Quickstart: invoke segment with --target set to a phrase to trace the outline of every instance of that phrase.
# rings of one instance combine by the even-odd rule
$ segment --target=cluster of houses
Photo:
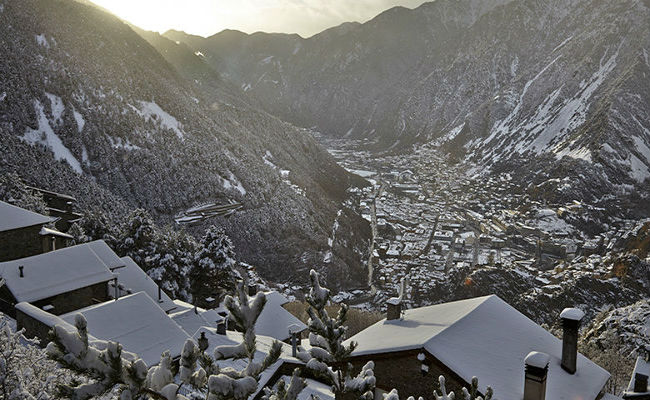
[[[40,338],[45,344],[49,328],[58,324],[72,330],[77,312],[85,316],[91,338],[120,342],[125,350],[137,354],[150,366],[158,363],[162,352],[168,350],[177,359],[187,338],[204,341],[209,355],[216,346],[241,343],[241,334],[227,329],[228,314],[223,308],[203,309],[169,297],[131,258],[119,256],[102,240],[70,246],[71,237],[52,226],[61,218],[41,215],[0,201],[0,311],[16,321],[18,328],[25,328],[25,335]],[[467,386],[476,375],[481,393],[490,385],[498,398],[508,400],[616,399],[602,392],[610,374],[577,352],[577,340],[582,311],[568,308],[559,317],[563,320],[564,338],[560,340],[494,295],[406,310],[399,299],[389,300],[386,318],[346,340],[359,343],[348,361],[359,368],[369,360],[374,360],[377,380],[376,398],[396,387],[404,398],[411,395],[432,399],[438,375],[446,375],[449,390]],[[282,307],[288,300],[279,292],[266,292],[267,303],[256,325],[257,342],[260,355],[276,340],[283,341],[281,358],[262,375],[258,391],[251,398],[261,398],[261,388],[288,378],[295,367],[304,368],[304,363],[295,357],[296,352],[309,347],[308,340],[291,342],[292,335],[306,331],[308,327]],[[644,389],[647,397],[648,360],[639,358],[629,398],[645,399],[639,390]],[[332,392],[324,383],[311,379],[300,399],[316,394],[322,399],[333,398]],[[236,368],[244,360],[230,361]]]

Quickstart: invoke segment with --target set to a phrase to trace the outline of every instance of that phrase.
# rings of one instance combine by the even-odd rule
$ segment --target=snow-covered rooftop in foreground
[[[255,332],[260,335],[269,336],[282,341],[290,338],[289,330],[289,326],[296,325],[298,333],[308,328],[304,323],[281,306],[289,302],[285,296],[275,291],[264,293],[267,300],[263,310],[258,319],[255,326]]]
[[[2,201],[0,201],[0,232],[12,230],[32,226],[45,224],[55,220],[54,218],[36,213],[10,204]]]
[[[206,319],[203,314],[207,311],[205,310],[199,311],[198,307],[186,310],[185,310],[168,315],[176,323],[187,333],[191,336],[202,327],[209,327],[216,328],[217,322]]]
[[[88,332],[98,339],[119,342],[125,350],[138,354],[146,364],[150,366],[158,363],[162,352],[169,349],[172,357],[180,356],[184,343],[189,337],[173,320],[166,315],[145,292],[138,293],[75,311],[61,316],[61,318],[70,324],[74,324],[75,314],[82,313],[88,322]]]
[[[157,284],[129,257],[124,257],[120,259],[125,266],[114,271],[118,276],[118,284],[122,290],[120,292],[120,296],[136,293],[142,291],[146,293],[163,311],[167,312],[177,307],[164,291],[160,290],[160,301],[158,298],[159,293]],[[113,290],[109,293],[113,296]]]
[[[469,383],[474,375],[479,378],[479,387],[483,394],[488,385],[492,387],[497,398],[508,399],[523,399],[524,359],[530,352],[537,351],[550,355],[546,398],[556,400],[595,399],[609,377],[609,373],[583,356],[578,354],[577,371],[573,376],[561,368],[562,342],[495,295],[414,309],[406,310],[403,320],[380,321],[349,339],[358,342],[358,347],[351,355],[358,356],[423,348]]]
[[[26,301],[30,302],[39,300],[113,279],[114,276],[99,256],[93,251],[93,247],[99,245],[96,241],[21,259],[0,263],[0,274],[6,281],[7,286],[18,302]],[[20,277],[20,266],[24,267],[24,276]]]

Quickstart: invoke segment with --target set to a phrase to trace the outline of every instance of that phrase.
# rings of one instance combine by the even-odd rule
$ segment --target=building
[[[649,383],[650,369],[650,347],[645,351],[641,351],[642,354],[638,356],[632,373],[630,382],[623,395],[623,399],[638,400],[650,400],[650,387]]]
[[[154,300],[162,310],[168,313],[179,310],[179,308],[154,280],[150,277],[129,257],[124,257],[119,259],[123,265],[122,267],[112,267],[111,269],[117,276],[117,281],[118,289],[117,298],[121,297],[139,292],[145,292],[150,298]],[[111,282],[109,293],[115,299],[115,282]]]
[[[281,341],[286,341],[290,339],[289,326],[293,327],[294,332],[300,334],[308,329],[306,325],[282,306],[290,301],[283,295],[275,291],[264,293],[267,300],[265,305],[255,325],[255,332],[260,335],[271,337]],[[251,297],[251,303],[255,297]]]
[[[404,311],[403,316],[380,321],[349,339],[359,344],[351,356],[351,362],[358,368],[369,360],[374,360],[379,392],[397,389],[401,397],[420,396],[431,400],[438,375],[446,375],[449,391],[470,385],[473,375],[479,378],[479,391],[484,395],[487,386],[492,386],[496,399],[526,399],[523,391],[544,391],[545,399],[562,400],[576,399],[593,400],[598,399],[610,374],[577,352],[577,333],[580,311],[573,309],[563,313],[565,341],[558,339],[496,296],[492,295]],[[540,373],[536,380],[545,382],[544,386],[534,387],[535,380],[526,371],[535,369],[526,366],[526,362],[540,361],[540,357],[526,358],[532,352],[543,353],[548,360],[547,364],[535,371]]]
[[[108,300],[108,282],[116,278],[110,270],[113,259],[107,251],[113,252],[103,241],[96,241],[38,255],[0,263],[0,274],[6,283],[0,289],[0,311],[15,318],[15,304],[22,302],[28,302],[55,315],[60,315],[77,309]]]
[[[56,218],[56,228],[64,232],[67,232],[72,223],[76,221],[82,217],[82,215],[74,211],[74,206],[77,200],[73,197],[68,195],[29,186],[27,188],[33,192],[42,196],[47,206],[47,211],[49,215]]]
[[[48,248],[52,246],[49,238],[41,234],[45,225],[53,222],[57,219],[46,216],[0,201],[0,244],[0,261],[6,261],[35,255],[43,253]]]
[[[94,305],[59,316],[70,325],[74,325],[75,315],[79,313],[85,317],[88,323],[88,331],[90,335],[102,340],[119,342],[125,350],[137,354],[149,366],[157,364],[163,352],[169,350],[172,358],[179,358],[185,342],[190,336],[179,326],[144,292],[139,292],[128,296]]]

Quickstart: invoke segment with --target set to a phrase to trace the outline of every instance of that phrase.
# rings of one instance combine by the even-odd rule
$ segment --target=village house
[[[633,372],[632,372],[629,384],[623,395],[623,399],[630,400],[650,400],[650,386],[649,382],[650,370],[650,347],[645,349],[641,349],[640,354],[637,358]]]
[[[438,375],[447,376],[447,389],[457,391],[470,385],[473,376],[479,379],[479,391],[484,394],[488,385],[493,388],[496,398],[533,400],[545,399],[560,400],[578,399],[591,400],[600,399],[605,384],[609,378],[609,373],[577,352],[577,335],[582,312],[575,309],[569,309],[562,313],[564,340],[558,339],[496,296],[492,295],[402,311],[400,302],[389,302],[387,317],[347,340],[357,342],[358,346],[351,355],[351,362],[358,368],[370,360],[374,360],[378,395],[396,388],[401,397],[422,396],[426,399],[432,399]]]
[[[57,229],[63,232],[67,232],[71,225],[71,224],[80,219],[82,215],[74,211],[74,206],[77,200],[71,196],[39,188],[27,186],[29,187],[26,187],[36,194],[41,195],[47,206],[47,211],[49,215],[56,218],[57,220],[55,224]]]
[[[52,240],[49,231],[44,231],[45,225],[52,223],[57,220],[52,217],[46,216],[0,201],[0,244],[0,261],[6,261],[40,254],[46,251],[52,250]]]
[[[15,318],[15,304],[27,301],[37,307],[56,315],[108,300],[108,282],[116,278],[110,269],[115,263],[110,253],[114,254],[103,241],[96,241],[38,255],[0,263],[0,274],[5,283],[0,289],[0,311]]]

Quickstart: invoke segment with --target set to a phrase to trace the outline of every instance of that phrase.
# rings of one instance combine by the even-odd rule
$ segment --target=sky
[[[414,8],[425,2],[425,0],[91,0],[127,21],[147,30],[162,32],[171,29],[181,30],[195,35],[208,36],[226,29],[235,29],[250,33],[259,31],[270,32],[297,33],[304,37],[308,37],[330,27],[352,21],[365,22],[385,10],[397,5]]]

